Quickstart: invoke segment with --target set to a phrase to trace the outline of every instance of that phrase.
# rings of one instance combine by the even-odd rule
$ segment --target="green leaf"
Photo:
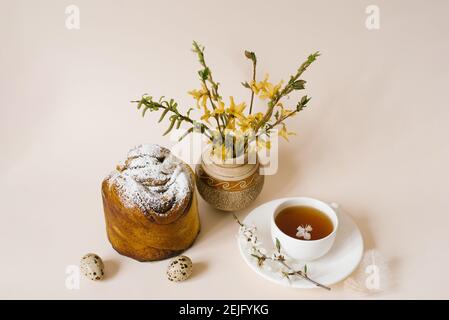
[[[317,57],[318,57],[322,54],[318,51],[308,56],[308,62],[311,63],[315,61]]]
[[[249,82],[243,82],[241,83],[243,87],[250,89],[251,89],[251,86],[247,83]]]
[[[163,136],[167,135],[173,128],[177,118],[176,116],[171,116],[170,119],[171,120],[170,124],[168,128],[163,134]]]
[[[307,265],[304,265],[304,274],[307,275]]]
[[[183,120],[181,117],[178,117],[176,127],[176,129],[179,129]]]
[[[145,105],[142,112],[142,117],[144,117],[148,109],[150,109],[150,107],[146,105]]]
[[[178,141],[182,141],[186,136],[193,132],[194,128],[192,127],[188,129],[178,140]]]
[[[189,108],[186,114],[188,118],[189,116],[190,118],[190,114],[193,109],[194,111],[194,108]]]
[[[245,50],[244,55],[245,53],[245,57],[253,61],[254,64],[255,62],[256,64],[257,60],[255,53],[251,51]]]
[[[158,121],[159,123],[164,119],[166,115],[169,111],[169,109],[167,108],[165,108]]]
[[[204,47],[200,45],[197,41],[193,41],[193,51],[196,52],[200,52],[204,51]]]
[[[204,80],[208,79],[210,74],[210,69],[207,67],[206,67],[203,72],[203,74]]]
[[[308,103],[309,102],[311,98],[308,98],[306,94],[305,96],[302,97],[300,101],[300,104],[304,105]]]
[[[276,238],[276,248],[279,253],[281,249],[281,246],[280,242],[278,238]]]
[[[292,84],[293,89],[296,90],[301,90],[305,88],[305,85],[306,81],[302,80],[297,80],[292,83]]]
[[[198,73],[200,77],[203,81],[207,80],[209,78],[210,72],[209,68],[206,67],[205,69],[198,71]]]
[[[296,110],[298,112],[304,109],[307,105],[307,103],[312,99],[306,96],[303,96],[300,101],[299,101],[297,105]]]

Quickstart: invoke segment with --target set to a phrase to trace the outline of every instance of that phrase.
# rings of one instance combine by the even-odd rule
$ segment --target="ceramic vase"
[[[263,187],[264,181],[264,176],[259,173],[260,164],[257,156],[252,157],[252,161],[248,160],[248,155],[246,154],[238,158],[223,161],[212,155],[209,148],[202,154],[200,163],[196,167],[196,180],[199,193],[205,201],[217,209],[227,211],[235,211],[243,209],[250,205],[257,197],[260,193]]]

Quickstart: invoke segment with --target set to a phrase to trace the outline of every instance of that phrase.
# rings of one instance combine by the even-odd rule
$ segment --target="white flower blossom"
[[[242,238],[251,253],[254,253],[255,249],[261,245],[261,242],[259,242],[257,237],[256,230],[257,230],[255,226],[252,226],[242,225],[239,230],[239,237]]]
[[[299,226],[298,226],[296,235],[298,238],[302,238],[306,240],[310,240],[311,238],[311,233],[313,229],[311,225],[306,225],[305,227],[301,225]]]
[[[275,260],[279,260],[279,259],[283,258],[283,255],[280,253],[276,251],[272,253],[271,258],[271,259]]]
[[[251,226],[243,225],[241,227],[240,225],[239,233],[242,234],[254,234],[257,230],[256,226],[252,225]]]

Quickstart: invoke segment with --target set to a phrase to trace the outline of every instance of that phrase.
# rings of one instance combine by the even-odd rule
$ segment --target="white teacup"
[[[299,197],[283,201],[277,206],[271,218],[271,233],[274,244],[278,238],[284,252],[289,256],[295,259],[310,261],[321,257],[327,253],[333,245],[338,227],[338,218],[337,214],[331,206],[319,200],[305,197]],[[323,238],[315,240],[303,240],[289,236],[279,229],[275,221],[276,216],[284,209],[293,206],[306,206],[314,208],[327,215],[331,219],[333,226],[333,231],[327,236]]]

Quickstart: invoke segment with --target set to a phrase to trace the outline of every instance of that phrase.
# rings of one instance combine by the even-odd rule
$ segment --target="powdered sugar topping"
[[[171,154],[171,151],[158,145],[140,145],[130,150],[127,159],[123,165],[118,165],[116,170],[108,177],[108,182],[110,187],[115,187],[123,203],[127,207],[137,207],[142,210],[145,214],[154,218],[168,218],[172,212],[182,213],[190,202],[193,190],[193,180],[191,172],[187,165],[179,159]]]

